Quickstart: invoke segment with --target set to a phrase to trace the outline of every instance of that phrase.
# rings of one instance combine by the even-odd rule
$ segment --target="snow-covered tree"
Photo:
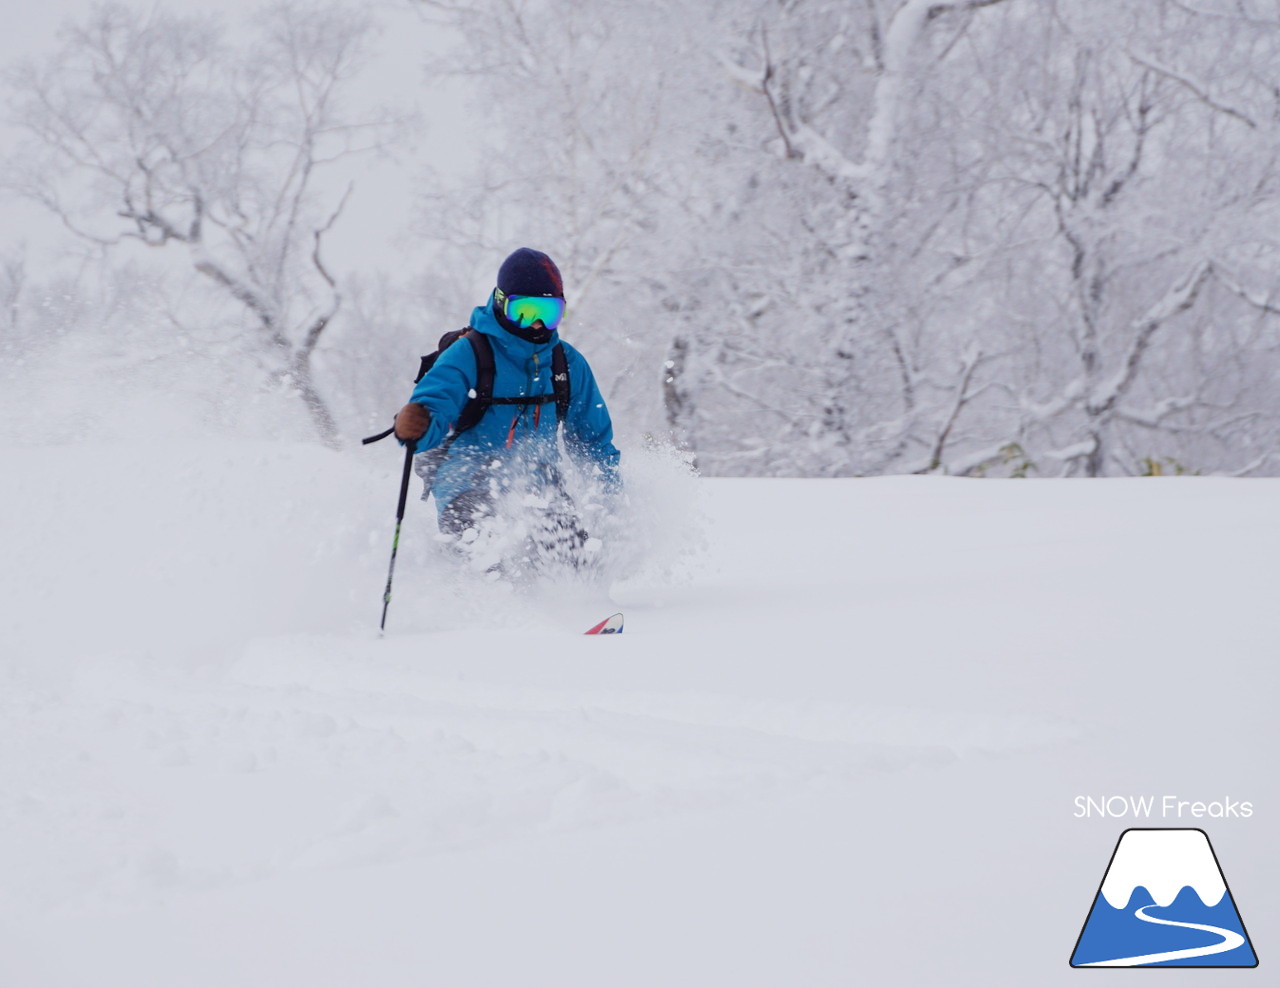
[[[1171,0],[1113,3],[1103,19],[1089,0],[1061,0],[1041,7],[1014,9],[987,33],[971,39],[976,56],[965,76],[949,79],[950,87],[973,86],[960,131],[971,146],[992,145],[1004,152],[973,189],[973,207],[949,233],[952,242],[979,245],[979,275],[960,297],[999,296],[1000,305],[977,335],[1002,356],[992,377],[1005,397],[973,420],[1008,424],[989,447],[964,450],[951,465],[959,473],[998,459],[1001,445],[1016,442],[1045,473],[1104,474],[1137,472],[1160,452],[1196,468],[1239,470],[1258,457],[1240,442],[1252,430],[1275,436],[1276,395],[1249,383],[1232,365],[1264,362],[1275,373],[1275,326],[1268,327],[1268,259],[1274,264],[1277,181],[1275,95],[1264,68],[1280,56],[1280,19],[1262,24],[1233,4],[1192,6]]]
[[[185,249],[190,268],[240,308],[249,325],[250,349],[271,377],[301,396],[323,441],[335,443],[339,427],[315,379],[312,356],[342,303],[337,281],[324,262],[322,247],[344,208],[345,192],[322,181],[335,162],[376,145],[386,134],[384,117],[352,110],[345,97],[362,64],[373,23],[351,8],[285,1],[260,11],[246,34],[238,35],[217,15],[191,16],[105,4],[86,21],[66,28],[56,54],[10,71],[7,79],[17,118],[30,140],[7,167],[7,184],[44,206],[83,241],[122,251],[128,244]]]
[[[184,293],[155,313],[191,339],[212,331],[225,351],[236,337],[265,373],[289,384],[329,440],[355,418],[362,428],[440,333],[460,326],[507,251],[524,244],[549,251],[565,270],[570,307],[564,333],[591,356],[624,442],[670,435],[709,473],[848,476],[896,472],[1092,476],[1182,469],[1232,473],[1271,472],[1280,431],[1280,309],[1272,282],[1278,255],[1275,64],[1280,61],[1280,11],[1272,0],[881,0],[836,5],[825,0],[409,0],[429,31],[446,21],[460,46],[430,59],[428,84],[445,72],[472,94],[466,152],[479,166],[446,189],[430,178],[415,213],[424,253],[412,266],[339,283],[321,249],[344,231],[342,159],[383,139],[382,120],[348,99],[372,30],[358,7],[310,7],[288,0],[237,33],[221,20],[106,8],[65,35],[58,55],[12,74],[9,93],[32,140],[7,179],[124,267],[161,245],[185,267]],[[0,280],[18,299],[50,296],[19,263]],[[358,337],[368,357],[355,367],[337,351]],[[161,297],[130,293],[131,306]]]
[[[719,84],[735,86],[733,123],[714,136],[735,161],[720,194],[747,207],[729,215],[725,232],[708,231],[740,265],[752,245],[751,275],[728,288],[738,304],[726,311],[730,332],[722,337],[694,321],[685,328],[671,362],[691,375],[682,389],[678,379],[669,385],[683,408],[698,407],[697,433],[714,444],[701,458],[732,470],[842,475],[928,468],[937,462],[960,412],[983,390],[974,373],[988,358],[957,334],[940,348],[921,333],[933,276],[916,262],[961,191],[955,171],[915,175],[917,120],[935,114],[944,96],[931,81],[993,2],[908,2],[840,6],[817,2],[718,5],[719,36],[702,54],[720,69]],[[946,127],[933,132],[939,160],[956,158]]]

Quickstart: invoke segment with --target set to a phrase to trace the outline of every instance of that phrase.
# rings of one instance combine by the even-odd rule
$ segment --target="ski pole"
[[[396,521],[390,558],[388,576],[383,598],[383,605],[380,626],[380,635],[384,634],[388,609],[391,597],[395,566],[402,525],[406,509],[409,481],[412,470],[416,443],[408,443],[406,448],[396,512]],[[390,435],[393,429],[386,432],[363,440],[364,444],[375,442]]]

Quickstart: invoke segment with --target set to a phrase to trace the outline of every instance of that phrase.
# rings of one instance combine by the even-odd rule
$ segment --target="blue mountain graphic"
[[[1232,950],[1190,958],[1183,958],[1140,966],[1161,966],[1252,967],[1258,963],[1229,890],[1215,907],[1206,906],[1192,887],[1184,885],[1172,904],[1164,907],[1155,906],[1153,897],[1145,887],[1139,885],[1133,892],[1128,903],[1123,908],[1113,908],[1101,893],[1097,895],[1070,962],[1073,966],[1214,945],[1222,942],[1223,937],[1212,932],[1157,924],[1143,920],[1137,913],[1156,919],[1213,926],[1241,934],[1246,942]]]

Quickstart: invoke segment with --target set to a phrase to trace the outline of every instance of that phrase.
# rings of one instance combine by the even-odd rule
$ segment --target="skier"
[[[415,447],[415,468],[425,483],[423,497],[436,497],[439,529],[465,546],[475,543],[501,512],[500,506],[514,493],[516,503],[533,504],[540,514],[531,539],[534,556],[581,564],[589,537],[563,481],[558,425],[563,424],[563,445],[573,460],[592,474],[606,495],[619,492],[619,452],[614,445],[611,419],[589,364],[576,349],[560,341],[557,330],[566,306],[561,274],[548,254],[522,247],[505,258],[487,303],[474,309],[467,330],[446,343],[396,417],[394,433],[401,443]]]

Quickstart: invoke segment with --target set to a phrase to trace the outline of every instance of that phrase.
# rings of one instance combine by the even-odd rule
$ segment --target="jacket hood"
[[[494,346],[500,346],[508,352],[521,358],[528,359],[537,354],[540,358],[559,342],[558,330],[551,330],[549,339],[542,343],[533,343],[507,330],[499,323],[494,311],[494,302],[492,294],[487,304],[474,308],[469,326],[494,339]]]

